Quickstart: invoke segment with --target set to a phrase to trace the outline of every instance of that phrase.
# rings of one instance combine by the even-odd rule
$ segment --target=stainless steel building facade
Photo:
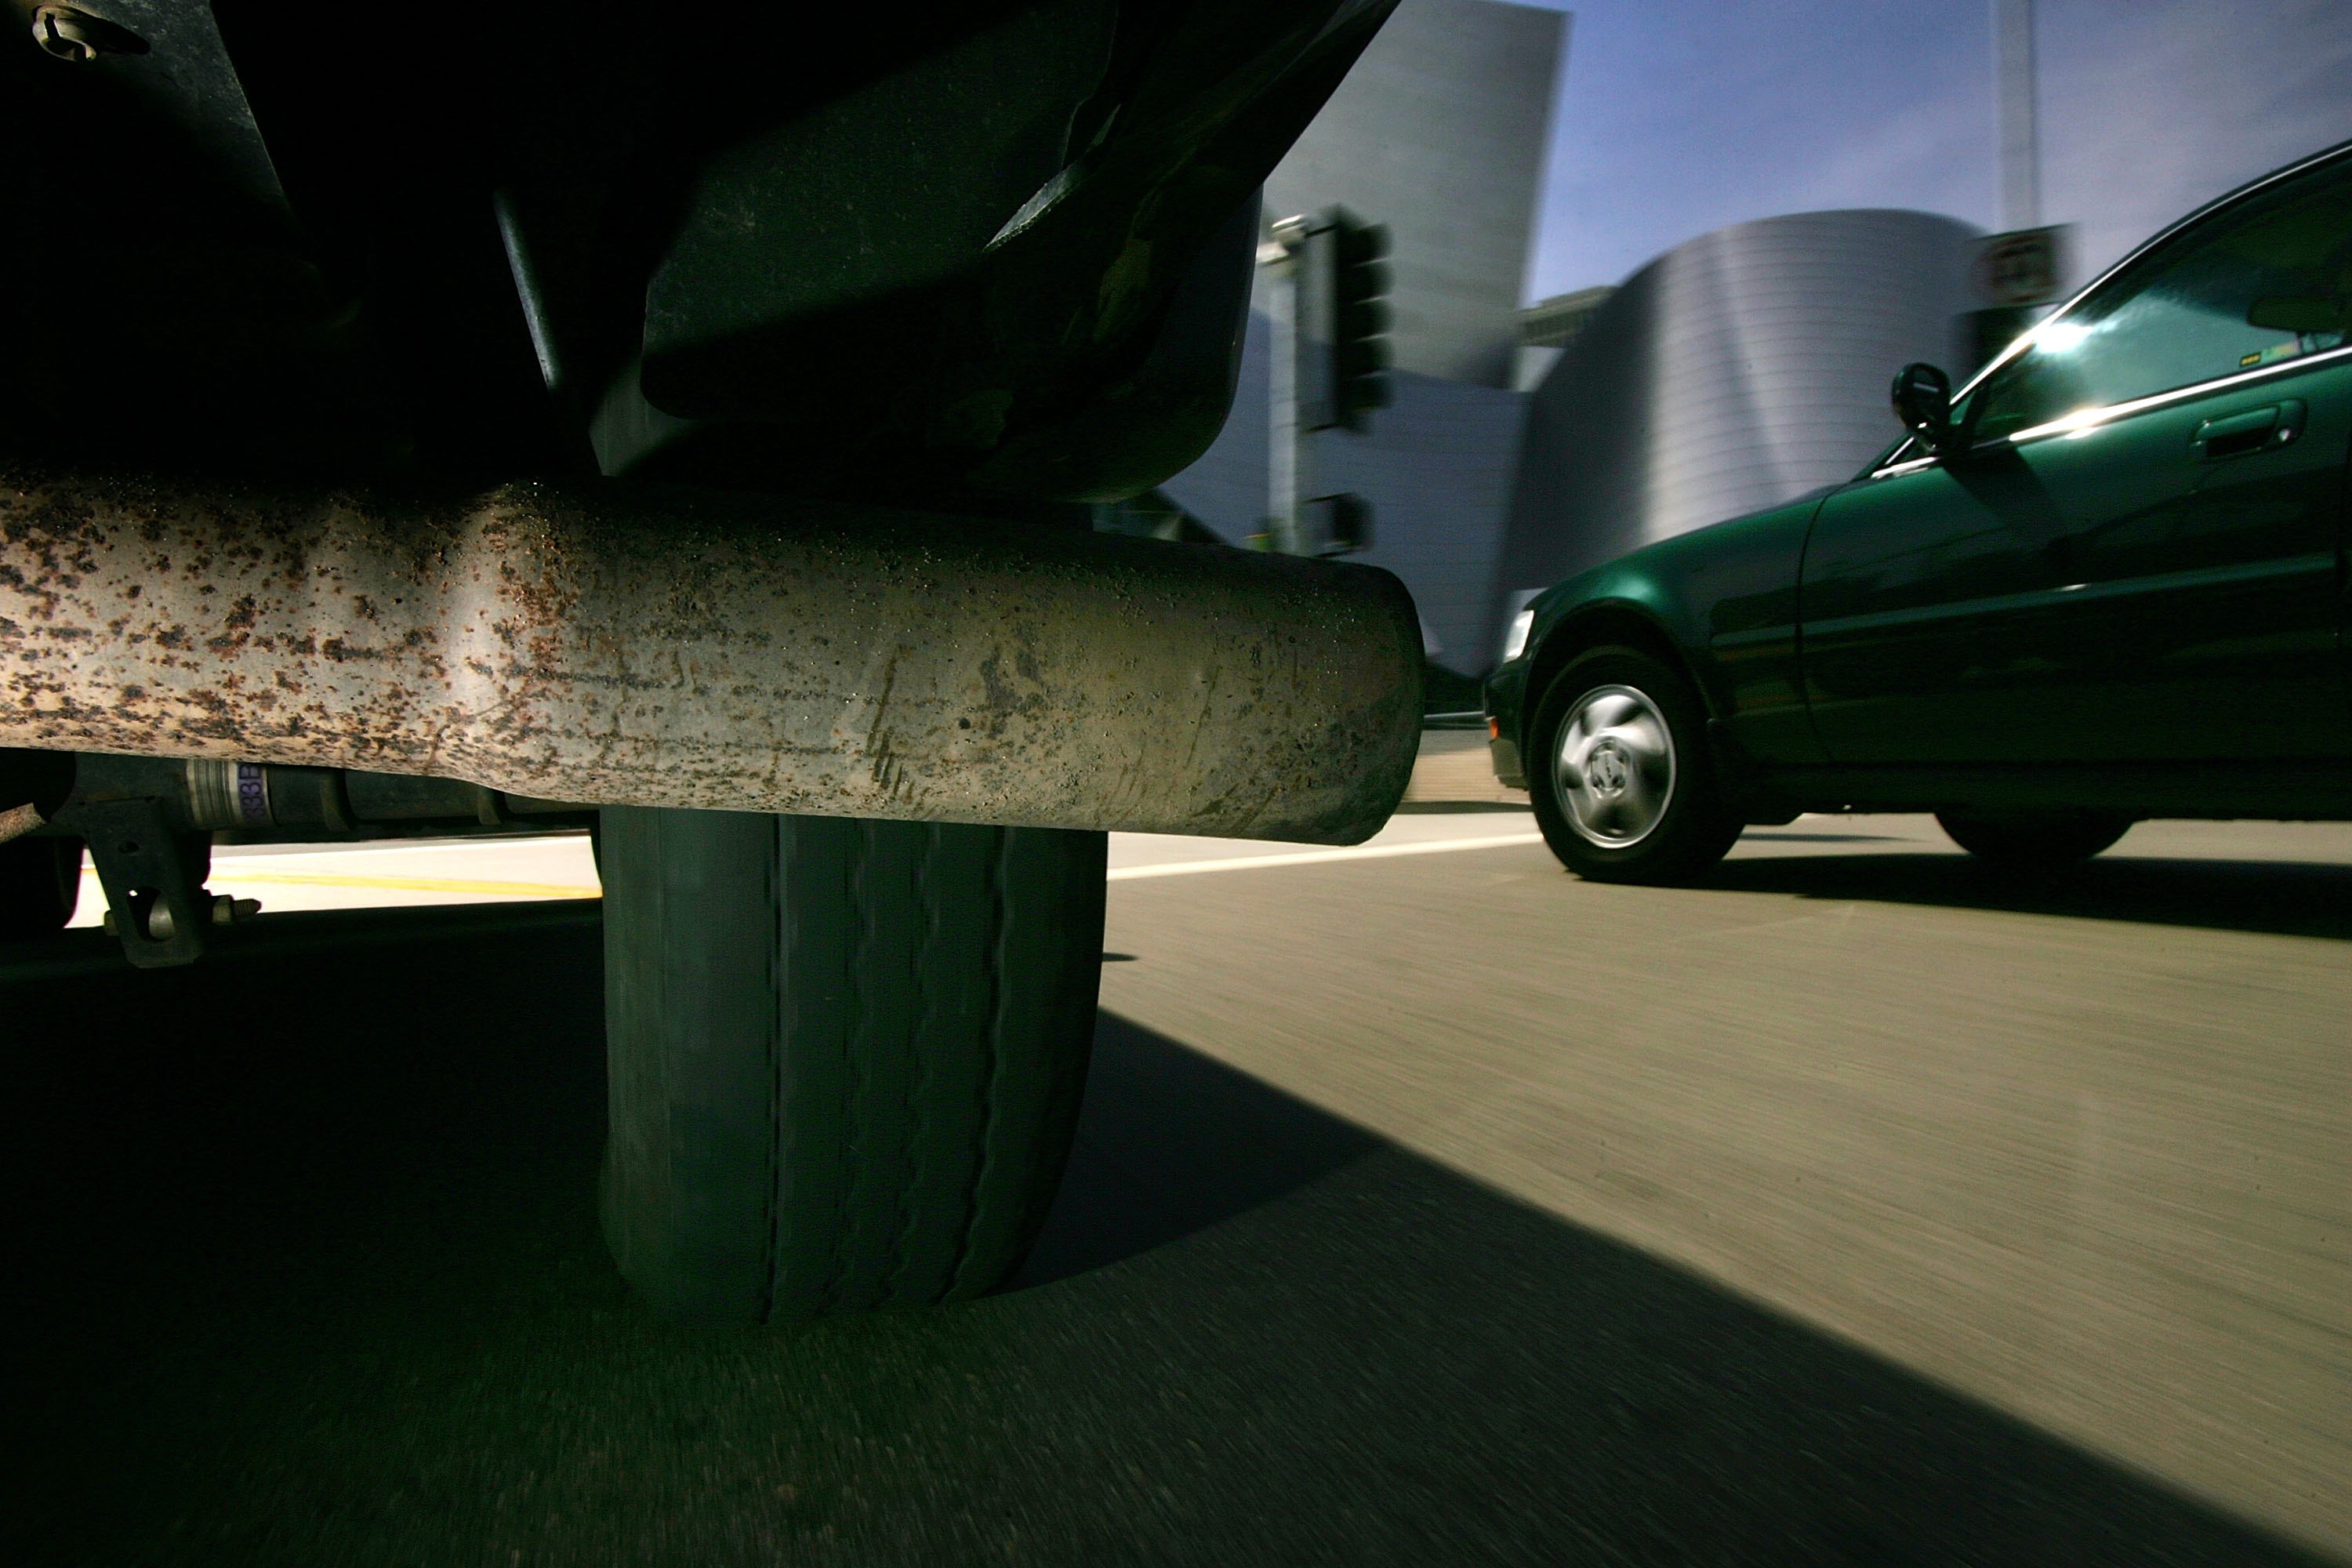
[[[1358,558],[1397,571],[1416,596],[1432,659],[1465,677],[1491,668],[1508,615],[1531,592],[1618,552],[1846,479],[1895,435],[1885,391],[1895,368],[1914,358],[1960,367],[1973,228],[1937,215],[1888,209],[1806,214],[1742,224],[1689,241],[1647,265],[1617,289],[1585,289],[1521,312],[1540,166],[1568,28],[1561,14],[1483,0],[1407,0],[1266,187],[1267,219],[1341,205],[1393,232],[1394,405],[1377,414],[1367,436],[1331,431],[1316,439],[1320,488],[1362,495],[1372,504],[1372,544]],[[1161,492],[1216,535],[1239,543],[1266,526],[1271,326],[1253,309],[1235,407],[1216,444]],[[1514,359],[1530,383],[1534,393],[1512,390]]]
[[[1366,496],[1375,507],[1370,547],[1350,558],[1393,571],[1409,585],[1420,612],[1429,657],[1461,675],[1479,675],[1493,662],[1486,643],[1489,600],[1501,550],[1528,398],[1512,391],[1399,371],[1393,376],[1393,405],[1376,414],[1370,436],[1327,437],[1318,451],[1321,476],[1328,488]],[[1205,458],[1161,486],[1161,493],[1228,542],[1240,542],[1261,529],[1268,508],[1268,367],[1271,331],[1264,317],[1253,314],[1233,414]]]
[[[1394,363],[1398,369],[1429,377],[1495,386],[1508,384],[1541,170],[1570,18],[1562,13],[1488,0],[1404,0],[1266,184],[1263,212],[1267,222],[1338,204],[1391,229]]]
[[[1684,244],[1643,268],[1594,314],[1533,394],[1517,465],[1507,529],[1482,633],[1490,664],[1509,616],[1535,591],[1629,550],[1845,480],[1897,436],[1886,393],[1895,370],[1916,359],[1957,368],[1967,359],[1963,314],[1974,304],[1967,269],[1976,229],[1951,218],[1915,211],[1872,209],[1794,215],[1732,226]]]
[[[1527,397],[1509,389],[1538,184],[1569,24],[1564,14],[1489,0],[1404,0],[1344,83],[1267,183],[1263,210],[1267,221],[1339,205],[1391,230],[1393,405],[1376,414],[1365,436],[1334,430],[1314,438],[1322,487],[1363,495],[1374,509],[1371,546],[1357,558],[1396,571],[1416,596],[1432,657],[1463,675],[1479,674],[1490,661],[1485,629]],[[1270,510],[1268,460],[1270,327],[1262,301],[1254,302],[1235,406],[1221,436],[1203,458],[1160,489],[1211,531],[1236,543],[1260,531]]]

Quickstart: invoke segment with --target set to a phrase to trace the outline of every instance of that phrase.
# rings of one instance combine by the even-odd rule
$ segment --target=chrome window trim
[[[2055,436],[2083,434],[2111,422],[2146,411],[2242,385],[2283,378],[2299,371],[2352,358],[2352,343],[2339,347],[2100,407],[2087,409],[1973,447],[1971,451],[1987,451]],[[1867,478],[1874,479],[1919,471],[1943,461],[1932,455],[1892,463],[1873,471]]]
[[[2352,140],[2320,151],[2210,200],[2156,233],[2103,271],[1979,369],[1950,397],[1956,406],[1991,374],[2022,352],[2035,330],[2063,318],[2110,280],[2188,228],[2274,185],[2352,155]],[[2012,444],[2031,437],[2084,428],[2168,400],[2191,395],[2268,373],[2322,362],[2352,351],[2347,347],[2155,395],[2101,409],[2095,420],[2078,415],[2005,437]],[[1906,459],[1900,456],[1917,443],[1915,436],[1896,449],[1895,459],[1871,471],[1870,479],[1917,471],[1940,461],[1934,455]]]
[[[2034,325],[2036,330],[2063,318],[2109,281],[2187,229],[2281,183],[2298,177],[2332,162],[2352,157],[2352,141],[2322,151],[2215,198],[2169,225],[2131,250]],[[2020,353],[2032,336],[2032,331],[2022,334],[1979,371],[1952,395],[1956,405],[1989,375]]]
[[[1921,471],[1940,465],[1941,458],[1932,455],[1898,461],[1874,470],[1866,477],[1871,480],[1900,476]]]
[[[2352,343],[2313,354],[2301,356],[2098,408],[2082,410],[2055,420],[2012,433],[2001,440],[2013,445],[2053,435],[2080,433],[2137,413],[2260,381],[2280,379],[2293,372],[2352,358]]]

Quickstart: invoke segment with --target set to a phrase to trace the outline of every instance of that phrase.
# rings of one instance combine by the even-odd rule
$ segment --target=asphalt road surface
[[[1526,813],[1492,806],[1409,813],[1364,852],[1127,839],[1116,844],[1097,1063],[1065,1195],[1016,1287],[970,1307],[765,1334],[673,1330],[641,1310],[602,1258],[592,1202],[602,1102],[597,908],[576,841],[320,859],[225,857],[217,885],[271,876],[279,903],[196,969],[129,973],[96,930],[0,954],[11,1447],[0,1561],[30,1563],[2282,1563],[2352,1561],[2352,828],[2145,824],[2101,862],[2034,888],[1996,880],[1911,818],[1813,819],[1753,834],[1706,887],[1668,892],[1578,883],[1532,843]],[[483,900],[477,907],[283,911],[320,892]]]

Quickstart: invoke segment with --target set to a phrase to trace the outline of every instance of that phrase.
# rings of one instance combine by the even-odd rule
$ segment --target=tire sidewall
[[[1654,657],[1629,647],[1602,647],[1578,655],[1547,686],[1534,710],[1528,767],[1532,806],[1548,845],[1566,867],[1589,880],[1619,882],[1675,882],[1695,876],[1719,859],[1740,831],[1724,805],[1707,742],[1705,707],[1686,679]],[[1621,848],[1603,847],[1577,833],[1559,795],[1556,762],[1561,731],[1580,700],[1593,689],[1609,685],[1627,686],[1647,696],[1665,721],[1675,754],[1675,783],[1659,825],[1636,843]]]

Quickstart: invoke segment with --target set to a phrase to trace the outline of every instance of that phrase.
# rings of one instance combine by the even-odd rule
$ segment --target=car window
[[[1974,441],[1999,439],[2073,414],[2198,384],[2345,344],[2352,315],[2352,163],[2342,162],[2259,195],[2178,237],[2063,316],[2034,330],[2032,346],[1988,379],[1964,412]]]

